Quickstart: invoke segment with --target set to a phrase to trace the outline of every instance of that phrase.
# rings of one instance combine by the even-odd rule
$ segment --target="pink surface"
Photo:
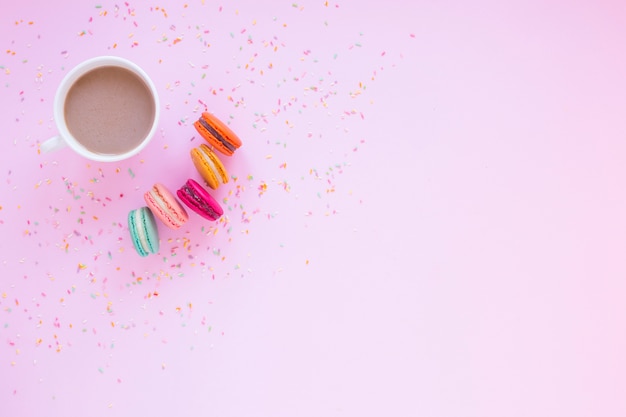
[[[0,155],[0,406],[1,416],[367,416],[626,416],[626,192],[626,104],[625,10],[620,2],[599,1],[453,2],[272,2],[272,8],[247,0],[236,2],[10,2],[0,13],[0,96],[3,151]],[[140,155],[121,163],[92,163],[67,151],[40,155],[39,143],[56,133],[51,108],[56,87],[68,69],[90,56],[121,55],[141,65],[155,81],[162,101],[162,117],[156,138]],[[161,227],[161,253],[141,259],[135,252],[125,224],[128,211],[144,204],[142,194],[156,181],[176,190],[189,177],[199,179],[188,155],[199,139],[191,124],[206,107],[230,124],[244,144],[225,164],[233,179],[212,193],[226,209],[223,219],[213,224],[194,216],[178,231]]]

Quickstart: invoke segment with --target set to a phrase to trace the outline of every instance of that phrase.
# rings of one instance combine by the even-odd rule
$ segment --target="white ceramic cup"
[[[85,61],[79,64],[67,73],[57,90],[53,103],[54,118],[59,134],[41,143],[40,148],[43,153],[56,151],[67,146],[83,157],[96,161],[105,162],[113,162],[123,160],[134,156],[147,146],[157,130],[160,110],[158,95],[154,84],[145,71],[134,63],[121,57],[109,56],[99,56]],[[72,86],[81,76],[94,69],[105,66],[115,66],[124,68],[131,71],[142,79],[150,90],[155,110],[153,122],[148,133],[138,146],[126,152],[117,154],[102,154],[93,152],[88,149],[69,132],[64,113],[65,103],[69,91]]]

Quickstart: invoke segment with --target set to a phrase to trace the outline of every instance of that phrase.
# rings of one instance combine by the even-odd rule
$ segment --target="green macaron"
[[[152,253],[157,253],[159,249],[159,238],[157,225],[154,216],[148,207],[142,207],[138,209],[130,211],[128,217],[128,227],[133,244],[137,252],[140,256],[144,257]]]

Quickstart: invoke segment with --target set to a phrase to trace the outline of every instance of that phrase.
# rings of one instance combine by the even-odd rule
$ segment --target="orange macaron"
[[[207,185],[213,189],[217,189],[220,184],[226,184],[228,181],[228,175],[226,169],[217,155],[205,144],[201,144],[199,147],[193,148],[190,152],[193,163],[197,170],[205,181]]]
[[[194,124],[194,126],[198,132],[212,147],[225,155],[230,156],[242,145],[242,143],[238,136],[224,123],[211,113],[203,112],[201,116]]]

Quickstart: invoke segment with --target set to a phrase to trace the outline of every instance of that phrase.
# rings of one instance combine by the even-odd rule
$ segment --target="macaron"
[[[211,220],[218,220],[223,214],[223,210],[217,201],[199,184],[194,179],[190,179],[177,191],[177,195],[182,202],[195,212],[206,219]]]
[[[194,124],[194,126],[199,133],[209,144],[222,153],[230,157],[242,144],[242,143],[238,136],[224,123],[212,114],[207,112],[203,112],[200,118]]]
[[[128,217],[128,227],[133,244],[138,254],[143,257],[148,256],[146,255],[157,253],[159,249],[159,239],[157,225],[153,214],[148,207],[142,207],[138,209],[130,211]]]
[[[205,144],[202,144],[196,148],[193,148],[190,153],[194,165],[208,186],[213,189],[217,189],[221,182],[224,184],[228,182],[228,175],[226,170],[218,156]]]
[[[184,208],[167,188],[158,182],[148,191],[144,194],[144,198],[148,206],[157,218],[159,218],[168,228],[176,229],[180,228],[188,219],[188,214]]]

